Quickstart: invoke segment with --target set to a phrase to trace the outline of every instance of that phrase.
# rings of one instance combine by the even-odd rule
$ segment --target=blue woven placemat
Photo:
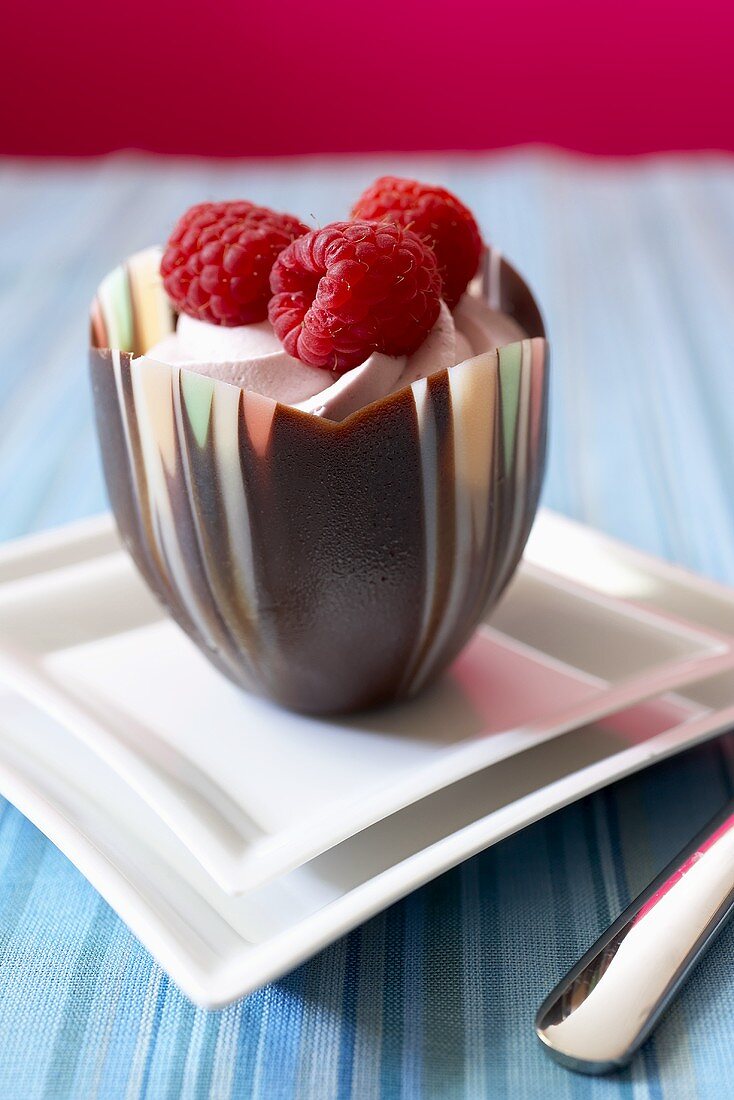
[[[0,1099],[71,1098],[303,1098],[521,1098],[578,1097],[727,1098],[734,1094],[734,927],[724,932],[647,1048],[621,1077],[601,1081],[577,1078],[552,1064],[539,1049],[530,1026],[539,999],[617,912],[734,791],[734,744],[731,735],[636,776],[553,816],[461,866],[374,919],[283,980],[218,1013],[192,1007],[77,871],[11,805],[0,802]],[[86,377],[87,304],[101,275],[125,254],[162,238],[183,207],[205,197],[248,197],[324,221],[342,216],[364,183],[386,171],[438,180],[457,191],[478,212],[487,233],[527,275],[545,307],[553,349],[552,444],[545,503],[651,551],[734,584],[734,163],[722,158],[650,160],[625,167],[521,153],[490,158],[385,159],[217,165],[111,159],[82,166],[0,162],[0,539],[57,524],[104,508]]]

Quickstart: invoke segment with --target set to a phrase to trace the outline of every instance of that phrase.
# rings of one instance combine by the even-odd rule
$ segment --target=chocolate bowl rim
[[[375,415],[379,416],[382,409],[402,398],[416,383],[408,383],[399,389],[375,399],[338,421],[310,413],[296,407],[225,380],[204,375],[189,367],[161,362],[145,352],[133,352],[94,342],[94,330],[93,307],[98,298],[100,288],[104,279],[120,268],[125,268],[133,257],[155,249],[162,251],[161,245],[153,245],[133,253],[110,270],[99,283],[92,300],[90,353],[96,353],[104,358],[112,354],[124,355],[134,359],[144,358],[160,367],[208,381],[213,386],[224,386],[268,403],[286,412],[297,421],[302,420],[312,426],[319,424],[318,431],[331,432],[353,427],[355,422]],[[499,259],[499,288],[503,287],[503,272],[507,271],[516,282],[518,291],[531,302],[537,314],[537,331],[520,340],[501,345],[502,349],[515,347],[527,341],[541,340],[546,348],[550,349],[542,312],[537,299],[526,280],[499,250],[485,245],[476,278],[481,278],[488,259],[493,255]],[[498,356],[498,347],[437,371],[427,377],[435,377],[443,373],[450,374],[462,365],[487,356]],[[177,319],[180,313],[170,302],[161,283],[154,289],[166,297],[173,318]],[[500,310],[513,318],[514,314],[500,305]]]

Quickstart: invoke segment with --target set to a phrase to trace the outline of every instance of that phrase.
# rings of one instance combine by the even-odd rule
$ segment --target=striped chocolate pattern
[[[526,285],[496,251],[486,253],[481,286],[490,303],[515,317],[532,337],[431,376],[336,423],[310,416],[248,391],[146,358],[145,351],[174,328],[175,318],[158,279],[158,249],[137,254],[103,280],[92,307],[91,366],[97,421],[108,491],[121,534],[145,580],[196,644],[232,680],[292,708],[317,713],[348,711],[418,692],[457,654],[488,607],[498,600],[521,556],[538,503],[546,451],[548,348],[539,311]]]

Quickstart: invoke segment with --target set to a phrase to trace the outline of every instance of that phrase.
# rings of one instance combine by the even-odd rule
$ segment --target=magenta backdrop
[[[6,5],[3,17],[4,60],[0,66],[0,151],[27,154],[89,154],[130,147],[165,152],[223,155],[386,150],[486,149],[526,142],[545,142],[594,153],[635,153],[663,149],[734,148],[733,79],[734,5],[731,0],[624,0],[568,3],[563,0],[426,0],[399,5],[395,0],[329,0],[316,4],[236,0],[126,0],[118,4],[86,0],[20,1]]]

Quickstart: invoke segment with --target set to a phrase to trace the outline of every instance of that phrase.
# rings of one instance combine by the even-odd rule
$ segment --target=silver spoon
[[[734,802],[728,805],[624,911],[549,995],[538,1011],[535,1023],[537,1035],[554,1058],[573,1070],[588,1074],[602,1074],[623,1068],[652,1031],[662,1013],[691,970],[734,911]]]

